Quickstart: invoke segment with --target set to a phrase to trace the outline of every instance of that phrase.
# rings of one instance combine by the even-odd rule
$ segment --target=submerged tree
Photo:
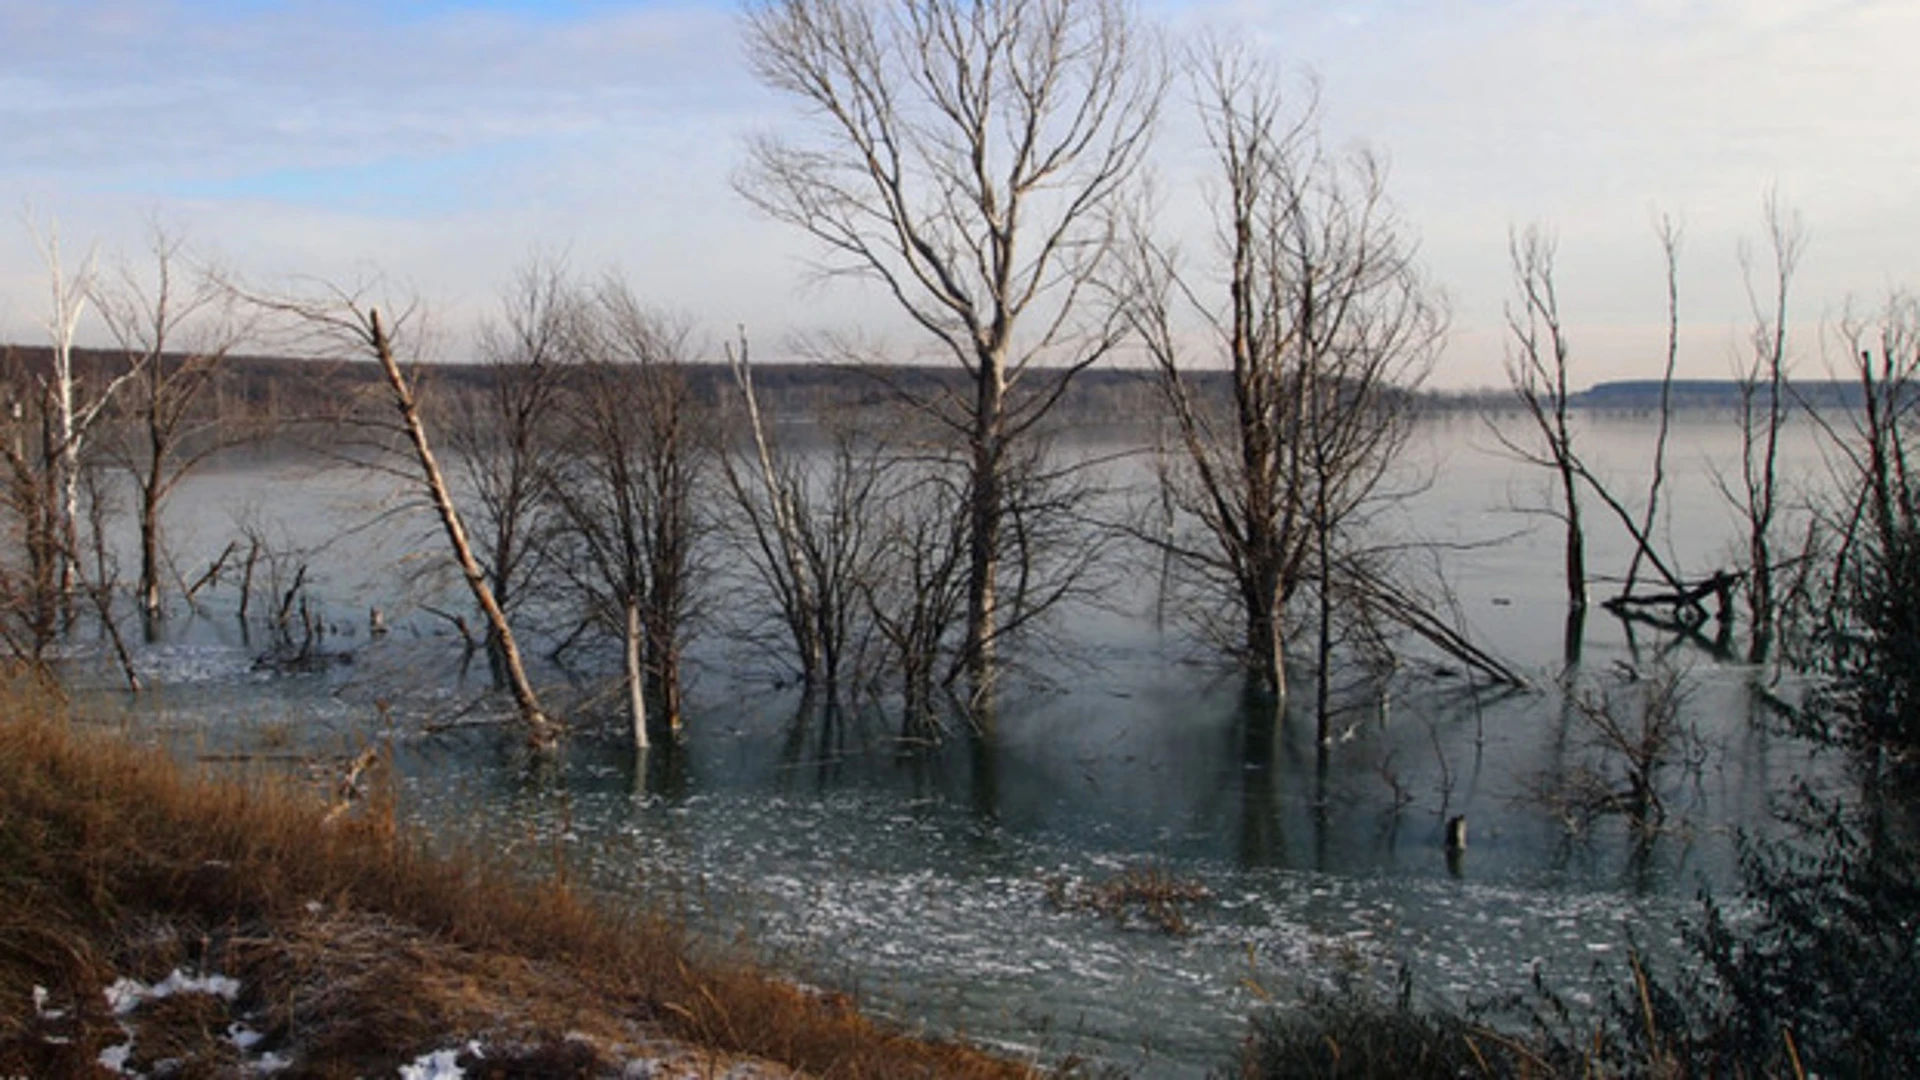
[[[1658,426],[1645,502],[1638,513],[1593,472],[1575,444],[1570,416],[1569,363],[1570,348],[1558,304],[1553,243],[1534,227],[1511,244],[1514,277],[1521,303],[1507,318],[1515,345],[1507,363],[1510,385],[1541,440],[1534,446],[1495,427],[1494,437],[1521,462],[1550,469],[1561,495],[1560,507],[1550,511],[1566,526],[1566,580],[1570,609],[1566,656],[1570,662],[1577,656],[1580,620],[1586,604],[1585,524],[1582,493],[1594,496],[1633,541],[1632,555],[1619,592],[1602,603],[1621,618],[1647,619],[1662,627],[1692,633],[1708,616],[1701,602],[1710,596],[1719,598],[1721,619],[1727,618],[1731,592],[1739,576],[1721,570],[1689,583],[1655,541],[1655,527],[1664,478],[1671,414],[1671,392],[1678,351],[1678,230],[1663,218],[1657,231],[1665,261],[1668,327]],[[1643,565],[1656,574],[1666,591],[1651,593],[1637,591]],[[1648,618],[1647,607],[1671,612],[1671,619]]]
[[[478,385],[452,403],[447,429],[457,468],[474,503],[475,553],[497,602],[511,623],[528,599],[550,553],[548,536],[552,506],[548,491],[561,449],[557,435],[565,373],[582,306],[576,288],[559,265],[535,262],[522,269],[502,297],[500,315],[479,330],[478,351],[484,374]],[[509,679],[503,645],[489,627],[485,645],[495,685],[504,688]]]
[[[748,437],[720,453],[722,471],[735,511],[735,534],[755,577],[771,597],[806,696],[821,694],[829,709],[840,704],[844,680],[854,665],[869,620],[863,595],[873,584],[890,472],[895,468],[885,439],[872,432],[858,432],[840,418],[823,415],[819,425],[826,444],[816,452],[791,452],[775,434],[759,403],[745,340],[729,351]]]
[[[1348,575],[1367,576],[1351,559],[1354,528],[1405,444],[1411,425],[1411,395],[1437,354],[1445,320],[1434,293],[1413,260],[1413,243],[1386,199],[1384,167],[1370,154],[1331,155],[1319,144],[1315,105],[1290,109],[1272,74],[1237,50],[1220,46],[1202,58],[1196,79],[1209,138],[1224,182],[1218,216],[1227,295],[1222,304],[1202,297],[1171,253],[1142,238],[1126,311],[1157,366],[1177,431],[1179,467],[1169,472],[1171,502],[1200,526],[1198,537],[1159,541],[1237,611],[1243,628],[1240,657],[1284,708],[1289,619],[1299,598],[1313,594],[1324,671],[1337,590]],[[1231,367],[1231,400],[1224,411],[1203,397],[1190,375],[1195,366],[1182,325],[1190,310],[1201,315]]]
[[[542,750],[553,748],[562,733],[561,725],[544,711],[524,666],[522,656],[506,616],[494,596],[486,572],[476,556],[454,494],[430,442],[415,379],[401,367],[402,345],[396,342],[396,333],[409,324],[410,310],[390,323],[362,295],[334,288],[320,300],[253,297],[253,302],[294,322],[297,336],[317,339],[322,348],[375,361],[384,376],[388,403],[398,412],[397,434],[404,438],[413,467],[385,469],[417,487],[432,506],[466,586],[500,644],[512,696],[531,745]]]
[[[700,527],[695,498],[710,444],[696,400],[681,368],[690,353],[687,329],[644,307],[623,283],[610,278],[594,291],[575,331],[563,443],[567,447],[547,488],[563,522],[557,564],[588,604],[587,618],[621,640],[634,744],[644,750],[657,735],[677,732],[681,726],[682,656],[691,624],[697,572],[696,541]]]
[[[1800,223],[1770,195],[1763,206],[1767,241],[1772,258],[1770,292],[1764,299],[1755,291],[1751,255],[1743,251],[1742,260],[1753,318],[1748,362],[1739,375],[1739,416],[1742,439],[1740,489],[1729,493],[1747,528],[1746,596],[1751,628],[1748,661],[1756,664],[1766,659],[1775,630],[1776,608],[1774,535],[1779,508],[1778,464],[1780,436],[1788,414],[1788,304],[1792,278],[1806,241]]]
[[[1563,328],[1554,273],[1555,244],[1539,227],[1529,227],[1522,235],[1509,238],[1510,258],[1520,297],[1519,310],[1509,310],[1507,320],[1516,347],[1507,356],[1507,377],[1522,410],[1538,431],[1543,449],[1524,447],[1495,427],[1495,438],[1521,461],[1553,471],[1561,504],[1553,512],[1564,525],[1564,579],[1570,613],[1585,612],[1588,600],[1584,526],[1582,521],[1578,464],[1569,414],[1569,343]]]
[[[161,574],[164,557],[162,530],[164,505],[179,484],[214,455],[256,437],[254,426],[204,410],[204,396],[220,376],[223,363],[246,331],[232,310],[232,293],[204,274],[181,280],[182,240],[156,228],[150,237],[151,273],[146,277],[128,267],[114,283],[97,287],[98,306],[138,382],[120,404],[127,424],[113,450],[134,481],[140,557],[137,602],[149,620],[163,614]]]
[[[1132,181],[1145,152],[1161,88],[1159,64],[1121,0],[762,0],[749,8],[745,28],[749,60],[762,83],[799,99],[809,111],[809,133],[804,137],[767,136],[755,141],[740,189],[758,208],[810,234],[826,252],[822,273],[874,279],[966,374],[965,393],[902,394],[957,437],[965,449],[965,482],[953,512],[965,519],[967,603],[961,657],[980,705],[990,692],[997,644],[1008,630],[1001,595],[1015,451],[1056,404],[1073,375],[1099,360],[1117,344],[1113,326],[1087,323],[1084,296],[1112,255],[1111,207]]]

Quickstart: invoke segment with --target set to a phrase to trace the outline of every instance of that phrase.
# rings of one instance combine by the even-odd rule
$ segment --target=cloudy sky
[[[861,286],[808,286],[805,241],[749,209],[729,187],[748,135],[792,120],[791,105],[756,86],[744,69],[734,3],[498,0],[213,0],[0,0],[0,339],[34,340],[46,285],[22,216],[57,220],[70,260],[93,244],[106,262],[137,255],[147,222],[157,217],[200,252],[263,284],[384,274],[426,300],[453,351],[519,263],[560,252],[579,270],[618,267],[646,299],[686,313],[715,338],[745,324],[766,358],[795,330],[897,325],[883,297]],[[1686,375],[1726,375],[1746,319],[1739,247],[1761,236],[1761,200],[1771,189],[1804,220],[1808,240],[1794,317],[1811,330],[1920,277],[1920,2],[1901,0],[1142,0],[1144,16],[1176,36],[1209,28],[1255,43],[1280,66],[1319,77],[1329,140],[1373,146],[1392,162],[1391,190],[1454,314],[1438,386],[1499,383],[1508,230],[1538,221],[1558,234],[1562,295],[1581,380],[1656,375],[1665,290],[1652,223],[1663,212],[1682,222]],[[1185,94],[1174,96],[1159,158],[1171,201],[1196,196],[1181,163],[1193,159]],[[1799,343],[1803,366],[1818,368],[1822,343],[1811,331]]]

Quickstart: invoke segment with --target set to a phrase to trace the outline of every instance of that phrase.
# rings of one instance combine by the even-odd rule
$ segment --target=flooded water
[[[848,990],[910,1027],[1049,1056],[1087,1054],[1159,1075],[1199,1075],[1228,1061],[1253,1009],[1350,976],[1390,982],[1404,965],[1417,995],[1459,1002],[1525,988],[1537,968],[1577,999],[1623,971],[1625,949],[1672,950],[1699,889],[1733,880],[1733,830],[1764,827],[1767,792],[1818,763],[1753,720],[1750,687],[1769,675],[1591,614],[1578,670],[1602,681],[1627,662],[1683,670],[1694,765],[1666,775],[1667,827],[1643,843],[1616,817],[1576,831],[1533,794],[1549,779],[1596,758],[1590,731],[1554,684],[1566,666],[1559,536],[1551,522],[1520,510],[1541,505],[1544,477],[1495,454],[1484,425],[1465,418],[1422,428],[1410,501],[1381,524],[1397,537],[1437,540],[1458,613],[1480,642],[1530,675],[1533,690],[1493,695],[1411,652],[1384,703],[1345,716],[1324,755],[1304,713],[1274,731],[1259,722],[1238,677],[1209,662],[1181,627],[1157,619],[1152,572],[1129,572],[1130,588],[1061,618],[1066,650],[1006,689],[996,738],[908,751],[883,717],[811,715],[715,633],[696,645],[685,745],[638,761],[613,738],[575,738],[557,767],[530,768],[511,730],[471,724],[500,710],[482,699],[485,665],[467,667],[446,622],[421,608],[445,590],[429,520],[403,512],[345,534],[394,506],[373,481],[283,461],[234,464],[198,476],[174,502],[170,541],[189,577],[247,521],[306,555],[313,589],[353,661],[299,676],[255,671],[259,641],[244,635],[218,591],[201,618],[175,617],[136,659],[153,688],[130,699],[100,670],[75,672],[91,714],[171,732],[192,749],[351,748],[391,737],[403,780],[403,811],[454,842],[479,842],[539,874],[559,868],[589,888],[680,910],[718,946],[746,948],[806,981]],[[1688,574],[1728,565],[1739,534],[1718,488],[1739,442],[1726,424],[1696,420],[1676,431],[1661,533]],[[1145,868],[1205,886],[1212,899],[1187,909],[1188,933],[1176,935],[1051,903],[1049,897]],[[1591,419],[1586,449],[1627,500],[1640,501],[1651,421]],[[1596,575],[1624,573],[1630,548],[1594,508],[1588,560]],[[1450,864],[1442,824],[1459,813],[1469,819],[1470,847]],[[1802,431],[1788,460],[1796,478],[1816,475],[1819,459]],[[383,607],[396,632],[370,640],[361,629],[368,607]]]

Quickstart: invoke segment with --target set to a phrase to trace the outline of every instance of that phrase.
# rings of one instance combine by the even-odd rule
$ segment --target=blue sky
[[[808,287],[804,240],[752,213],[729,187],[747,136],[793,118],[791,106],[755,86],[741,63],[734,5],[681,2],[160,2],[153,0],[0,0],[0,317],[0,337],[32,338],[45,288],[20,211],[58,219],[68,249],[97,244],[104,262],[137,254],[146,222],[156,215],[207,255],[264,284],[299,277],[348,278],[378,269],[428,302],[452,354],[517,265],[536,253],[563,252],[583,272],[618,267],[645,298],[688,314],[715,340],[744,324],[766,357],[793,331],[853,327],[888,336],[900,325],[884,298],[859,286]],[[1434,381],[1455,387],[1499,382],[1507,230],[1537,220],[1559,234],[1563,293],[1580,371],[1591,379],[1648,374],[1664,303],[1652,218],[1666,212],[1683,222],[1687,374],[1725,374],[1744,319],[1738,245],[1760,233],[1760,201],[1770,188],[1804,217],[1809,237],[1796,314],[1809,329],[1920,278],[1920,140],[1912,135],[1920,107],[1920,4],[1899,0],[1485,0],[1469,3],[1144,0],[1144,14],[1176,36],[1209,28],[1251,41],[1287,69],[1318,74],[1330,138],[1372,145],[1392,161],[1391,189],[1454,313],[1451,345]],[[1192,125],[1176,92],[1156,164],[1171,198],[1167,223],[1200,222]],[[1799,342],[1806,364],[1817,367],[1822,343],[1811,332]]]

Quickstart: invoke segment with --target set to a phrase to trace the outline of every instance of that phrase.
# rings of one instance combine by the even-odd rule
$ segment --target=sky
[[[102,266],[138,265],[153,222],[184,238],[192,252],[266,289],[378,277],[425,303],[447,355],[457,359],[520,265],[558,256],[579,272],[619,271],[645,301],[684,315],[715,343],[745,328],[760,359],[780,358],[796,334],[848,330],[916,346],[889,300],[873,285],[812,280],[807,239],[756,212],[732,190],[750,136],[795,124],[798,106],[755,84],[740,53],[738,4],[682,0],[395,0],[0,0],[0,341],[43,341],[48,279],[28,227],[56,224],[69,266],[95,250]],[[1451,331],[1431,385],[1461,389],[1502,384],[1510,232],[1537,223],[1557,238],[1562,309],[1573,341],[1575,383],[1659,375],[1666,289],[1653,223],[1664,214],[1681,224],[1682,375],[1724,378],[1738,361],[1751,320],[1740,255],[1764,240],[1762,205],[1770,193],[1803,222],[1806,240],[1792,305],[1797,370],[1820,373],[1847,313],[1872,311],[1893,289],[1920,284],[1920,3],[1905,0],[1139,0],[1141,17],[1176,41],[1205,31],[1244,41],[1292,77],[1318,79],[1325,137],[1334,147],[1369,147],[1390,161],[1389,191],[1451,313]],[[1170,228],[1190,251],[1208,250],[1191,92],[1175,85],[1153,160]]]

